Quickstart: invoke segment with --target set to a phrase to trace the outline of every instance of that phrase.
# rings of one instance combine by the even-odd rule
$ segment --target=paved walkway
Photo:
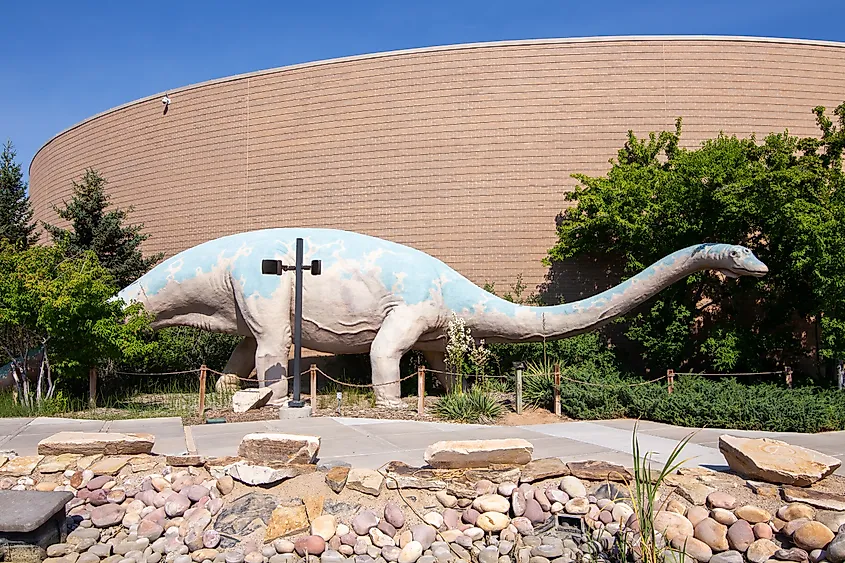
[[[614,420],[593,422],[570,422],[512,427],[325,417],[284,421],[276,420],[183,427],[179,418],[167,418],[112,421],[93,421],[42,417],[33,419],[0,419],[0,450],[13,449],[20,455],[34,455],[41,439],[60,431],[113,432],[146,432],[156,435],[155,453],[178,454],[194,449],[201,455],[212,456],[235,455],[242,436],[254,432],[278,432],[320,435],[322,439],[320,461],[343,460],[359,467],[376,468],[389,461],[398,460],[414,465],[422,465],[424,452],[428,445],[441,440],[524,438],[534,445],[534,458],[558,457],[565,461],[596,459],[631,466],[631,432],[634,424],[633,420]],[[681,457],[690,458],[687,465],[699,465],[717,469],[726,467],[724,459],[718,450],[718,435],[725,433],[750,437],[771,437],[816,450],[845,460],[845,431],[816,434],[782,433],[703,429],[695,434]],[[640,450],[655,452],[654,461],[663,461],[680,439],[690,433],[690,429],[652,422],[641,422],[639,429]],[[841,468],[836,472],[845,476],[845,469]]]

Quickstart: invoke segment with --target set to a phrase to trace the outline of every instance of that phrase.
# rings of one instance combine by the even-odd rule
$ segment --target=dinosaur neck
[[[622,283],[594,296],[568,304],[546,307],[539,307],[515,305],[490,294],[469,318],[474,336],[494,342],[536,341],[543,339],[557,339],[576,335],[597,328],[630,311],[673,283],[695,272],[710,268],[707,258],[695,253],[700,244],[669,255]]]

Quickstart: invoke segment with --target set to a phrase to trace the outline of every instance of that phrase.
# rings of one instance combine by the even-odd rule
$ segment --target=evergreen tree
[[[94,169],[87,169],[80,183],[73,181],[73,196],[69,203],[65,203],[64,208],[53,207],[59,217],[69,222],[72,229],[65,229],[44,223],[44,227],[50,234],[54,242],[62,242],[69,255],[74,256],[91,249],[98,257],[101,264],[109,270],[119,287],[124,287],[145,273],[162,257],[161,253],[144,258],[139,246],[150,236],[142,233],[143,225],[125,225],[130,210],[118,209],[107,210],[109,199],[105,189],[107,181]]]
[[[15,162],[16,153],[13,148],[11,141],[7,141],[0,156],[0,239],[5,239],[19,249],[24,249],[35,243],[38,237],[34,232],[36,226],[32,221],[33,213],[24,182],[20,165]]]

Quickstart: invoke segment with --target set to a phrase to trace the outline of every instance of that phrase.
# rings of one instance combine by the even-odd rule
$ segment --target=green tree
[[[28,407],[51,397],[56,390],[59,378],[67,384],[62,386],[72,392],[80,390],[73,385],[93,366],[102,360],[141,357],[150,352],[150,345],[142,337],[150,322],[137,304],[124,309],[124,302],[112,298],[116,290],[112,276],[98,261],[94,252],[86,251],[73,258],[67,258],[65,250],[59,246],[33,246],[22,251],[6,243],[0,249],[0,348],[7,361],[12,362],[12,372],[22,399]],[[30,372],[30,362],[22,361],[35,348],[43,351],[37,375]],[[31,380],[35,380],[35,389],[30,387]]]
[[[640,140],[632,132],[605,177],[575,176],[582,185],[566,197],[577,204],[559,215],[558,242],[548,253],[547,264],[579,256],[604,256],[623,265],[625,276],[633,275],[654,261],[678,249],[701,242],[722,242],[748,245],[770,268],[770,273],[762,279],[729,279],[712,272],[703,272],[676,283],[656,296],[649,305],[627,316],[627,336],[641,345],[648,365],[655,369],[678,368],[729,370],[764,369],[794,362],[817,352],[822,358],[845,357],[845,188],[841,158],[845,143],[845,102],[835,109],[838,127],[826,116],[824,107],[814,108],[821,138],[798,138],[787,133],[769,134],[760,144],[754,137],[743,139],[722,134],[691,150],[680,148],[681,121],[674,132],[661,132]],[[812,350],[813,339],[806,337],[814,326],[820,326],[822,337],[817,351]]]
[[[11,142],[7,141],[0,156],[0,239],[5,239],[20,248],[25,248],[35,243],[38,237],[35,233],[36,224],[32,222],[33,213],[27,193],[26,185],[23,181],[21,166],[15,162],[16,153]]]
[[[91,249],[97,256],[101,264],[108,269],[119,287],[125,287],[149,270],[164,255],[158,254],[144,258],[139,246],[150,236],[142,233],[143,225],[125,225],[130,210],[118,209],[107,210],[110,198],[106,192],[106,180],[95,170],[88,168],[79,183],[73,181],[73,197],[63,208],[53,207],[59,217],[70,223],[70,230],[44,223],[44,227],[50,234],[54,242],[61,243],[71,257]]]

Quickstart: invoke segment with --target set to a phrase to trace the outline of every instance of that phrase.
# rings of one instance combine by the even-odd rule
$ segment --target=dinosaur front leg
[[[288,364],[291,342],[291,335],[289,323],[285,330],[273,331],[273,335],[264,335],[257,340],[255,359],[256,370],[260,388],[268,384],[273,394],[270,401],[282,400],[288,393]]]
[[[375,397],[377,405],[386,407],[403,408],[407,405],[401,402],[400,374],[400,362],[402,355],[410,349],[427,328],[425,320],[417,314],[407,310],[395,309],[386,316],[371,346],[370,354]]]

